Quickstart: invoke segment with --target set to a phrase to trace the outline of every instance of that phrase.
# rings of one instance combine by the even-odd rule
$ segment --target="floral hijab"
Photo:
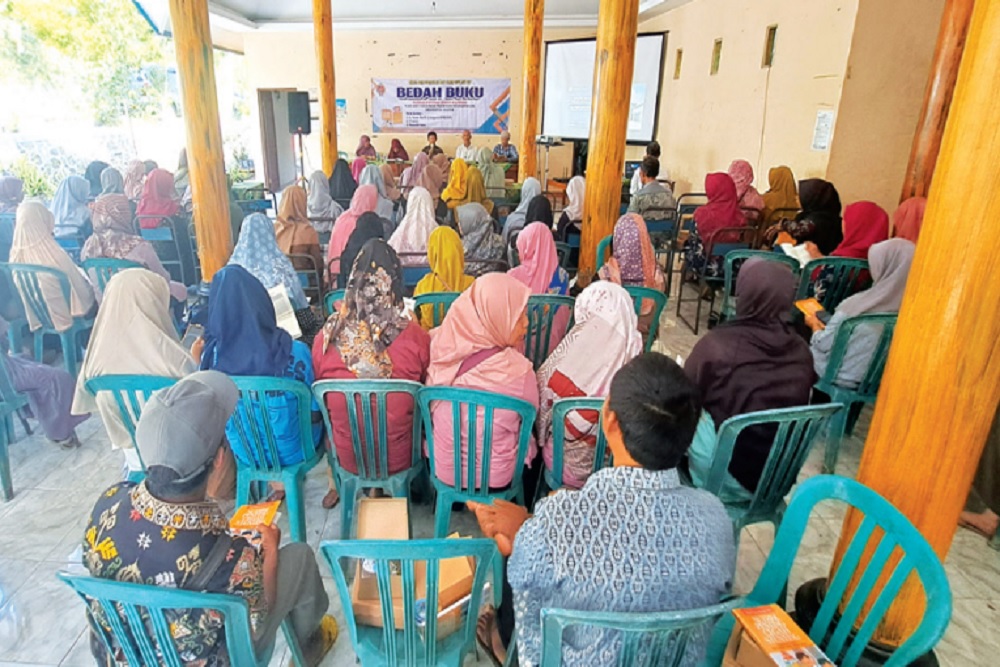
[[[81,261],[93,258],[102,258],[125,259],[138,246],[145,241],[133,232],[131,204],[124,194],[107,194],[98,198],[93,206],[92,213],[93,235],[88,238],[81,251]]]
[[[279,284],[283,284],[293,305],[297,309],[308,308],[308,302],[297,274],[291,262],[278,246],[273,223],[263,213],[253,213],[245,218],[241,226],[238,242],[233,252],[228,264],[241,266],[269,289]]]

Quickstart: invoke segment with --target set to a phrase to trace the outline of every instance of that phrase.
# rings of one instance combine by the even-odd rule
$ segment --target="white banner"
[[[467,129],[478,134],[498,134],[507,129],[510,111],[510,79],[429,80],[425,79],[372,79],[372,109],[373,133],[425,133],[431,130],[443,133],[457,133]]]

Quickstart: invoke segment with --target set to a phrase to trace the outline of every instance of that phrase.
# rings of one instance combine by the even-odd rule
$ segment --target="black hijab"
[[[340,274],[338,284],[339,288],[346,288],[354,266],[356,259],[367,242],[372,239],[385,239],[384,220],[373,212],[366,212],[359,217],[355,229],[350,236],[340,259]]]
[[[349,203],[355,192],[357,185],[351,173],[350,167],[345,159],[338,159],[334,167],[333,172],[329,179],[330,193],[332,198],[342,204],[345,209],[349,207]],[[346,201],[346,206],[342,203]]]
[[[796,217],[796,221],[806,221],[812,224],[813,230],[808,238],[798,238],[798,242],[813,241],[823,255],[830,255],[843,239],[841,212],[842,206],[838,193],[833,184],[823,179],[814,178],[799,181],[800,212]]]
[[[102,173],[109,165],[102,161],[92,161],[86,168],[84,176],[90,186],[90,194],[91,198],[95,198],[101,194],[103,189],[100,178]]]
[[[542,195],[537,195],[531,199],[525,214],[525,226],[534,222],[544,222],[551,230],[553,222],[553,215],[550,202],[546,196]]]

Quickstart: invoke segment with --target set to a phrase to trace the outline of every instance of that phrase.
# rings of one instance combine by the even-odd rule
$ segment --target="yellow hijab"
[[[479,203],[484,206],[488,213],[492,214],[494,203],[487,196],[484,179],[481,171],[475,166],[468,167],[466,178],[466,196],[464,201],[455,203],[449,202],[449,207],[454,208],[461,205],[471,203]]]
[[[769,182],[769,190],[763,194],[764,207],[763,216],[765,223],[769,225],[777,221],[775,213],[778,209],[798,209],[800,205],[796,190],[796,186],[793,174],[788,166],[778,166],[770,169],[768,174]],[[790,210],[780,214],[786,217],[790,217]]]
[[[467,181],[468,165],[463,159],[457,158],[451,164],[448,182],[441,194],[442,200],[446,202],[450,208],[466,203],[465,201],[467,190]]]
[[[427,251],[428,263],[432,271],[418,282],[414,290],[414,296],[432,292],[462,292],[474,283],[474,278],[464,274],[465,262],[463,245],[460,237],[452,228],[441,226],[434,230],[428,240]],[[418,316],[421,324],[426,330],[432,327],[432,314],[429,308],[422,308]]]

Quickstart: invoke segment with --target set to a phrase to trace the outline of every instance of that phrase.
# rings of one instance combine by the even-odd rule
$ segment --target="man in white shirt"
[[[471,145],[472,137],[471,131],[465,129],[462,134],[462,139],[463,145],[458,147],[456,151],[456,158],[464,160],[467,164],[476,164],[477,150]]]
[[[644,185],[641,180],[640,169],[636,169],[633,175],[630,186],[630,195],[634,197]],[[662,152],[660,146],[657,141],[653,141],[647,145],[646,152],[646,156],[655,157],[658,161]],[[659,176],[666,180],[670,179],[669,173],[666,169],[661,167],[659,171]]]

